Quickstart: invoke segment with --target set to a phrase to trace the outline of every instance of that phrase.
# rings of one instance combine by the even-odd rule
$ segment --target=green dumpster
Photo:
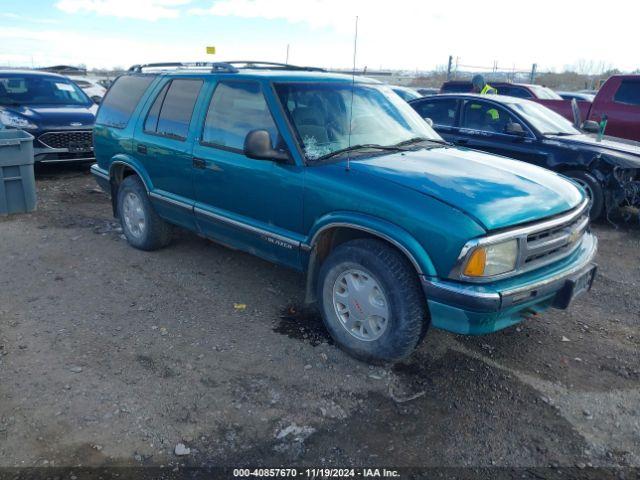
[[[33,167],[34,162],[33,147],[33,136],[23,130],[9,129],[0,129],[0,215],[29,212],[36,209],[36,191]]]

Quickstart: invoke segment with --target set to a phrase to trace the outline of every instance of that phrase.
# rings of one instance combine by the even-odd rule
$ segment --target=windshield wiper
[[[353,151],[367,149],[372,149],[394,151],[402,151],[406,150],[399,146],[385,146],[377,144],[358,144],[331,152],[322,156],[318,157],[315,161],[320,161],[328,159],[341,154]]]
[[[405,146],[424,142],[428,142],[435,143],[441,145],[450,145],[450,143],[443,140],[437,139],[433,139],[422,137],[414,137],[407,140],[398,143],[393,145],[394,147]]]

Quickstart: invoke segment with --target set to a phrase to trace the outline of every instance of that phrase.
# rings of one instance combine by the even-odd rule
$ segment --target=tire
[[[321,265],[317,282],[319,305],[325,326],[339,347],[358,359],[376,364],[401,360],[409,356],[415,349],[426,333],[429,324],[427,307],[415,270],[402,254],[381,241],[370,239],[356,239],[338,246]]]
[[[125,178],[118,188],[117,199],[118,214],[124,234],[129,244],[138,249],[146,251],[153,251],[168,245],[171,240],[171,226],[158,215],[151,204],[146,189],[138,176],[130,175]]]
[[[590,173],[585,171],[576,170],[565,172],[565,175],[573,179],[581,185],[585,190],[590,199],[591,204],[590,209],[590,220],[596,220],[603,214],[604,206],[604,194],[602,186],[594,176]]]

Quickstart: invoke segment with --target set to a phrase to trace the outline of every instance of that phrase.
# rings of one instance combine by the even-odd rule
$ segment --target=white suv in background
[[[87,77],[69,76],[68,78],[70,79],[80,87],[95,103],[99,104],[104,96],[106,92],[106,88],[101,85],[95,80]]]

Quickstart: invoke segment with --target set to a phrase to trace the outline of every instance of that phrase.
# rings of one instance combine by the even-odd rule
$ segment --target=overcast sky
[[[637,0],[580,1],[538,0],[529,2],[513,0],[459,1],[396,0],[390,1],[334,0],[0,0],[0,65],[22,66],[60,64],[86,64],[89,68],[122,66],[159,61],[178,61],[246,59],[285,61],[287,43],[290,44],[290,63],[331,67],[350,67],[352,62],[354,20],[359,15],[358,67],[430,70],[446,64],[449,54],[458,57],[459,64],[492,67],[496,61],[499,69],[529,70],[534,62],[542,70],[562,70],[565,66],[590,63],[632,70],[640,68],[639,40],[640,4]],[[217,55],[204,54],[208,44],[217,47]]]

